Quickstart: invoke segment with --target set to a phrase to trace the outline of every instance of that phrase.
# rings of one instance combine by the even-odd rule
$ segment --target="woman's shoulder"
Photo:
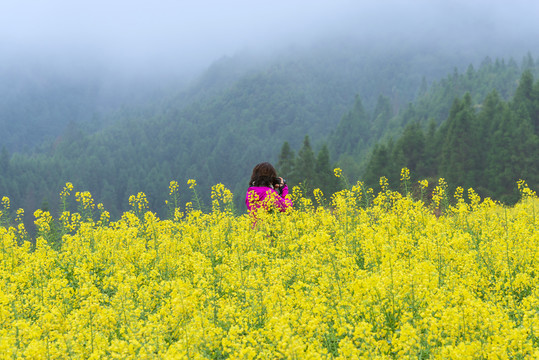
[[[259,192],[264,192],[264,193],[270,190],[274,190],[274,189],[270,187],[260,186],[250,186],[247,191],[254,191],[258,193]]]
[[[250,193],[254,193],[256,194],[261,198],[263,198],[269,194],[274,193],[278,194],[275,189],[271,188],[272,187],[260,186],[252,186],[248,188],[247,193],[247,197]]]

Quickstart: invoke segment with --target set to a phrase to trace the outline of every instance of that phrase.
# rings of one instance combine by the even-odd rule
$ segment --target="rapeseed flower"
[[[179,185],[177,181],[170,181],[169,188],[169,195],[172,195],[178,192],[179,190]]]
[[[418,182],[422,189],[424,189],[428,188],[429,185],[428,180],[425,179],[423,180],[418,181]]]
[[[536,358],[539,354],[539,288],[535,280],[539,267],[535,257],[539,250],[538,218],[535,213],[539,200],[531,190],[521,191],[524,200],[509,208],[489,199],[480,199],[474,191],[458,188],[450,206],[444,182],[440,181],[434,195],[445,214],[439,217],[421,200],[392,191],[385,177],[377,194],[360,183],[330,196],[327,206],[315,208],[296,187],[291,191],[298,209],[284,215],[278,212],[262,212],[263,221],[253,229],[251,217],[222,210],[233,196],[221,183],[212,188],[213,211],[206,213],[187,202],[184,213],[175,207],[174,219],[162,220],[150,210],[143,192],[128,198],[133,209],[114,222],[101,204],[99,221],[65,209],[59,216],[63,246],[50,246],[47,236],[55,230],[52,214],[38,209],[35,213],[38,236],[32,241],[22,241],[17,228],[0,225],[0,355],[9,358],[313,358]],[[89,195],[80,195],[79,204],[91,204]],[[323,201],[321,190],[314,197]]]

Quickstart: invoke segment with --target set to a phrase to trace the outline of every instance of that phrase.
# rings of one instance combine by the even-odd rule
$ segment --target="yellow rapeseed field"
[[[46,211],[35,212],[37,235],[31,242],[22,221],[24,211],[11,209],[9,198],[2,198],[0,212],[0,359],[351,359],[518,359],[539,358],[539,215],[539,198],[521,181],[521,202],[510,208],[488,199],[480,199],[473,190],[458,189],[451,195],[442,179],[429,195],[426,180],[411,187],[407,170],[402,172],[402,192],[391,191],[383,177],[380,190],[366,190],[360,182],[328,198],[317,189],[314,202],[303,196],[297,187],[291,193],[296,208],[286,213],[271,212],[258,214],[255,226],[250,215],[234,215],[231,210],[232,194],[220,184],[212,188],[212,208],[202,213],[197,206],[198,198],[180,207],[178,200],[179,185],[173,181],[170,187],[170,219],[160,219],[149,210],[146,196],[140,193],[129,198],[132,209],[113,222],[101,204],[95,204],[87,191],[74,193],[78,210],[71,213],[66,204],[74,189],[69,182],[60,194],[62,208],[57,220]],[[187,191],[196,190],[196,181],[190,180]],[[412,187],[422,194],[410,195]]]

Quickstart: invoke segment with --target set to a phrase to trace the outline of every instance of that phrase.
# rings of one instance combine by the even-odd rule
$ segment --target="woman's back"
[[[265,162],[256,165],[253,170],[246,196],[246,204],[247,208],[250,213],[257,209],[263,207],[267,209],[275,208],[280,211],[284,211],[293,205],[291,200],[286,198],[288,194],[288,187],[283,178],[277,176],[276,170],[274,168],[270,163]],[[275,188],[279,190],[278,192]]]

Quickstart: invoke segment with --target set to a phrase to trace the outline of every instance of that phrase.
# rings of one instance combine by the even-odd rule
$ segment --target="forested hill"
[[[393,140],[376,144],[375,148],[364,173],[364,178],[369,185],[375,184],[382,175],[388,176],[395,185],[398,181],[400,168],[406,167],[411,170],[413,180],[430,179],[431,183],[443,177],[453,191],[458,185],[466,189],[473,188],[482,196],[488,196],[501,201],[513,203],[519,199],[516,183],[521,180],[525,180],[533,190],[539,188],[539,80],[535,82],[531,67],[522,74],[514,95],[510,101],[504,101],[497,89],[493,89],[480,104],[474,100],[472,93],[468,92],[453,101],[447,118],[438,129],[433,119],[428,129],[423,126],[420,116],[410,118],[402,135]]]
[[[135,112],[148,108],[148,104],[177,92],[184,88],[185,80],[174,76],[174,83],[160,79],[141,76],[126,77],[94,65],[90,65],[82,62],[75,65],[61,65],[43,64],[36,60],[29,60],[17,62],[3,59],[0,63],[0,136],[0,149],[4,148],[11,153],[22,153],[38,152],[66,132],[76,127],[88,133],[99,131],[118,119],[117,114],[119,110]]]
[[[510,100],[515,93],[523,71],[529,70],[535,77],[539,76],[539,64],[533,59],[532,55],[528,53],[519,64],[513,59],[493,59],[486,57],[477,65],[469,64],[464,71],[459,71],[457,67],[447,75],[429,85],[424,80],[419,89],[417,98],[399,111],[394,111],[394,105],[392,100],[384,95],[380,95],[374,110],[369,111],[363,103],[361,96],[357,97],[354,107],[345,114],[328,139],[329,146],[332,157],[346,167],[353,177],[358,177],[364,172],[368,155],[374,144],[382,139],[386,141],[391,138],[396,139],[401,135],[405,126],[410,123],[419,123],[425,131],[431,121],[437,127],[448,118],[454,99],[461,98],[468,92],[476,109],[480,108],[489,94],[495,89],[502,100]]]
[[[129,109],[116,111],[103,121],[111,126],[90,134],[76,126],[71,126],[43,152],[30,155],[3,151],[0,160],[2,175],[0,179],[0,195],[11,197],[13,207],[22,207],[29,212],[44,206],[57,209],[59,191],[68,180],[79,190],[90,190],[96,202],[101,202],[115,215],[128,208],[128,197],[141,191],[147,194],[152,209],[164,216],[169,181],[176,180],[185,184],[188,178],[196,179],[201,196],[207,200],[212,184],[223,183],[235,193],[239,206],[252,166],[261,161],[277,161],[278,151],[285,140],[297,149],[308,134],[316,151],[332,131],[338,134],[341,121],[358,109],[358,97],[366,114],[376,113],[381,95],[389,115],[384,116],[387,126],[373,126],[379,130],[369,144],[404,125],[400,117],[431,80],[440,80],[455,68],[465,69],[468,64],[448,55],[436,56],[416,48],[392,52],[341,44],[325,45],[307,49],[292,49],[277,59],[250,68],[248,72],[231,78],[223,77],[235,61],[223,61],[206,74],[192,94],[171,95],[150,103],[139,111]],[[184,185],[183,200],[191,199]],[[439,101],[452,102],[453,93]],[[356,154],[353,149],[348,152],[352,158]],[[495,78],[499,75],[493,70],[490,75]],[[426,89],[436,89],[438,83]],[[185,98],[193,101],[187,105]],[[218,84],[214,89],[209,84]]]
[[[456,71],[429,86],[422,85],[417,100],[398,113],[394,113],[391,100],[381,94],[373,111],[368,111],[363,104],[361,97],[357,96],[353,107],[345,114],[328,139],[328,147],[334,159],[350,178],[364,181],[368,186],[377,187],[380,176],[386,176],[395,187],[400,184],[400,171],[404,166],[412,170],[412,180],[429,179],[432,185],[441,177],[445,178],[452,191],[458,186],[473,187],[482,195],[511,203],[518,199],[517,180],[524,179],[534,188],[539,187],[539,81],[532,83],[539,75],[539,65],[529,53],[519,65],[513,60],[509,60],[485,58],[476,70],[472,64],[463,72]],[[295,154],[286,141],[282,148],[279,161],[282,172],[296,184],[314,176],[307,168],[319,166],[319,159],[309,161],[309,149],[304,145]],[[332,188],[332,183],[322,176],[318,180],[320,188]]]
[[[91,123],[98,127],[96,116],[98,111],[96,104],[99,100],[99,92],[96,82],[91,79],[84,79],[82,87],[78,80],[56,74],[51,71],[44,72],[39,69],[31,67],[23,71],[5,67],[0,67],[0,132],[2,136],[0,142],[0,148],[4,147],[11,152],[18,152],[31,150],[46,140],[54,139],[63,131],[69,122],[77,119],[79,123],[87,125]]]
[[[66,181],[72,181],[79,189],[90,190],[95,198],[116,214],[126,208],[128,196],[142,190],[146,192],[154,209],[162,208],[170,180],[186,181],[189,177],[197,179],[201,193],[207,196],[212,185],[221,181],[238,195],[244,192],[247,179],[254,164],[264,160],[275,161],[281,142],[288,140],[294,146],[299,145],[305,134],[309,134],[315,145],[321,142],[351,106],[357,93],[363,94],[367,108],[373,107],[380,92],[391,98],[397,108],[414,99],[425,73],[432,79],[441,78],[455,66],[456,58],[449,55],[431,56],[426,49],[412,48],[388,51],[346,42],[333,42],[306,48],[290,49],[271,59],[248,66],[242,57],[220,60],[192,86],[192,93],[177,92],[142,106],[117,110],[103,119],[105,124],[113,124],[98,132],[91,134],[81,129],[76,120],[46,151],[30,156],[14,153],[4,153],[4,164],[8,163],[9,171],[3,171],[1,193],[12,198],[13,206],[20,206],[30,211],[45,202],[55,207],[58,192]],[[38,127],[35,123],[20,122],[19,126]],[[186,104],[186,99],[192,99],[191,104]]]

